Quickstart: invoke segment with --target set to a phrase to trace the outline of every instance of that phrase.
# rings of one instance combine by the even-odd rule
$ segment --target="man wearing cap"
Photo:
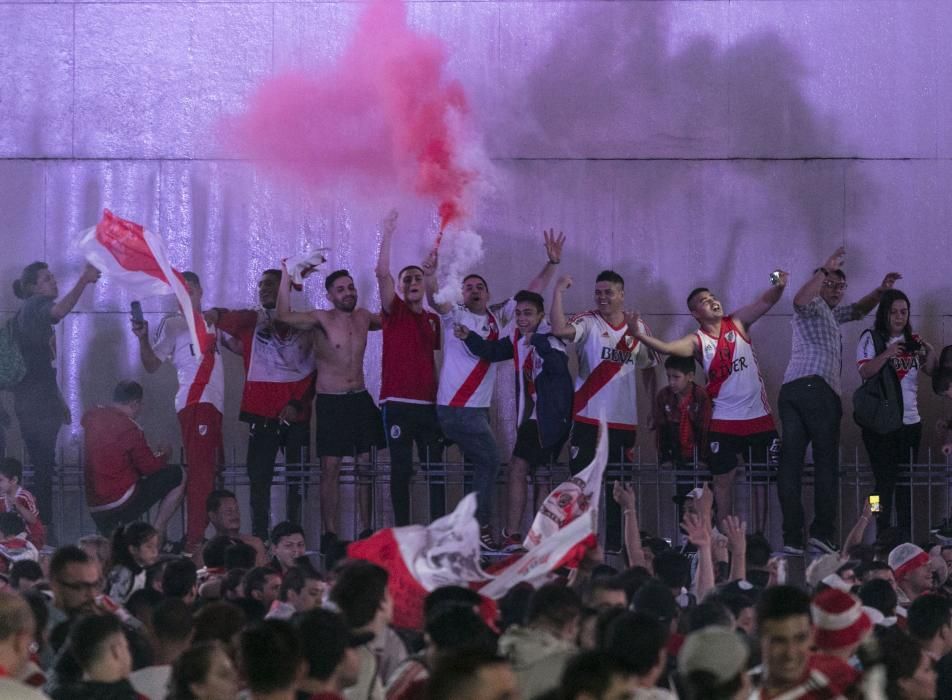
[[[746,670],[749,653],[747,646],[739,635],[729,627],[710,626],[688,634],[677,660],[678,673],[683,683],[683,689],[688,700],[701,695],[705,697],[747,697],[750,693],[750,682]]]
[[[932,591],[933,585],[932,572],[929,555],[923,549],[911,543],[903,543],[894,548],[888,556],[887,562],[893,570],[897,586],[898,607],[897,611],[901,617],[905,617],[907,608],[918,598],[924,594]]]
[[[751,678],[756,688],[751,700],[764,700],[778,696],[803,700],[814,700],[833,697],[836,693],[827,676],[817,669],[811,669],[809,663],[814,630],[811,620],[810,596],[794,586],[781,585],[766,588],[757,606],[757,620],[762,666],[752,672]]]
[[[811,605],[814,627],[814,642],[817,650],[810,659],[809,667],[823,673],[837,690],[844,694],[851,693],[862,676],[849,662],[861,644],[868,636],[872,628],[872,621],[863,609],[860,601],[850,594],[835,588],[828,588],[815,596]]]

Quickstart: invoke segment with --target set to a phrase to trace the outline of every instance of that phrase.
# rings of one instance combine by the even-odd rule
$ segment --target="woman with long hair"
[[[875,478],[875,491],[880,497],[881,510],[877,518],[877,527],[880,532],[891,526],[894,495],[898,527],[908,533],[911,527],[910,492],[908,484],[898,482],[901,465],[908,465],[917,461],[922,429],[917,400],[919,370],[931,376],[937,362],[937,355],[933,347],[912,330],[910,301],[904,293],[893,288],[883,292],[876,313],[874,327],[863,332],[860,338],[857,353],[857,362],[860,375],[864,381],[874,380],[880,372],[894,373],[899,383],[903,409],[901,425],[888,433],[878,433],[863,426],[862,437]],[[886,381],[896,381],[890,376],[886,376]]]
[[[52,484],[55,461],[55,444],[60,427],[70,422],[69,411],[58,387],[55,363],[56,345],[54,326],[72,311],[86,287],[99,279],[100,273],[95,267],[87,263],[78,281],[68,293],[59,298],[59,290],[55,277],[45,262],[33,262],[25,267],[13,284],[14,294],[24,302],[13,319],[15,335],[26,365],[26,373],[21,382],[13,388],[15,412],[19,423],[21,435],[33,469],[32,491],[35,496],[41,519],[48,524],[52,519]]]

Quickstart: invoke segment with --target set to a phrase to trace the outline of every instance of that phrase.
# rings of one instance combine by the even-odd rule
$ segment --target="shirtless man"
[[[779,454],[779,437],[767,398],[765,387],[749,335],[750,326],[779,302],[787,283],[788,273],[781,271],[778,281],[749,304],[726,315],[722,304],[709,289],[701,287],[692,290],[687,299],[688,309],[700,325],[698,330],[674,341],[668,342],[635,332],[636,338],[655,350],[664,354],[697,358],[707,374],[707,392],[713,402],[713,409],[709,432],[709,466],[713,479],[713,488],[719,521],[732,513],[732,495],[739,455],[775,462]]]
[[[321,458],[320,500],[323,530],[321,549],[326,552],[336,542],[339,523],[340,465],[343,457],[356,455],[357,465],[368,464],[371,449],[385,445],[380,412],[366,388],[363,367],[368,332],[382,330],[380,316],[357,306],[357,293],[353,279],[347,270],[333,271],[325,280],[326,296],[333,306],[331,310],[290,311],[290,277],[283,263],[277,306],[277,320],[303,330],[313,329],[317,370],[315,410],[317,455]],[[360,485],[358,489],[358,512],[361,530],[370,526],[370,485]]]

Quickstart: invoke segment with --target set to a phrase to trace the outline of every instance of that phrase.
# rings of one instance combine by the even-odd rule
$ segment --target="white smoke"
[[[444,233],[439,250],[438,276],[439,288],[435,298],[440,303],[460,303],[462,299],[462,282],[465,276],[473,271],[475,267],[484,257],[483,240],[474,230],[467,228],[458,228],[450,226]]]

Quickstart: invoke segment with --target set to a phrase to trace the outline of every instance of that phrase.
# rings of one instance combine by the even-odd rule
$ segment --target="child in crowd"
[[[0,512],[15,512],[21,517],[26,526],[27,538],[38,550],[46,544],[46,530],[40,518],[40,514],[34,497],[31,493],[22,487],[22,464],[14,458],[5,458],[0,461]]]
[[[112,542],[112,565],[108,575],[108,594],[113,600],[124,603],[132,593],[146,586],[147,568],[156,563],[159,557],[159,533],[155,528],[147,523],[137,521],[124,526],[119,526],[114,532]]]
[[[694,382],[696,366],[694,358],[670,355],[664,363],[668,384],[659,391],[655,400],[654,417],[659,461],[662,466],[673,467],[676,471],[676,486],[677,496],[680,500],[695,487],[697,476],[686,472],[694,470],[696,457],[698,465],[704,466],[706,461],[707,433],[712,411],[712,403],[705,389]]]
[[[24,522],[16,512],[0,513],[0,572],[6,573],[16,561],[25,560],[39,561],[39,556],[36,547],[27,540]]]

